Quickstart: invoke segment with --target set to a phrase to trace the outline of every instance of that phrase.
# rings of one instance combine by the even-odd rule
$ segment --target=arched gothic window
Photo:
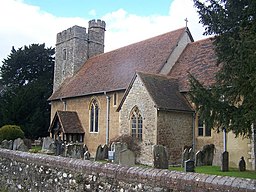
[[[134,138],[139,139],[137,140],[142,141],[143,125],[143,119],[139,111],[138,107],[136,107],[132,110],[131,115],[131,119],[130,117],[131,125],[131,136]]]
[[[99,114],[99,108],[98,103],[96,99],[93,99],[92,103],[91,101],[90,112],[90,132],[98,132],[99,130],[99,120],[98,122]]]

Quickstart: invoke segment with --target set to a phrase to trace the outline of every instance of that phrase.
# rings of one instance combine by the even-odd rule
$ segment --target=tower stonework
[[[104,41],[105,29],[106,25],[104,21],[99,20],[95,21],[96,20],[93,20],[89,21],[88,36],[89,34],[89,50],[88,54],[90,58],[91,57],[97,54],[105,52],[104,51]]]
[[[86,32],[86,28],[78,26],[74,26],[57,34],[56,47],[55,59],[54,78],[53,92],[57,90],[61,85],[65,79],[73,76],[80,68],[85,62],[89,58],[93,56],[104,52],[104,44],[105,26],[105,22],[100,20],[93,20],[89,21],[89,26],[88,33]]]

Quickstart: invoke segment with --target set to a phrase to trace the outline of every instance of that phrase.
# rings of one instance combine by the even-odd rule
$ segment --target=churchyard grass
[[[225,176],[237,177],[244,178],[256,179],[256,173],[255,171],[251,171],[247,170],[243,172],[241,172],[236,168],[229,168],[229,171],[227,172],[222,172],[220,167],[218,166],[199,166],[201,167],[196,167],[195,170],[196,173],[201,173],[214,175]],[[169,169],[169,170],[184,171],[184,168],[180,167],[174,167],[170,166]]]
[[[29,152],[34,153],[35,153],[39,152],[42,148],[42,146],[32,146],[32,147],[29,151]],[[0,190],[0,192],[1,192],[1,191]]]

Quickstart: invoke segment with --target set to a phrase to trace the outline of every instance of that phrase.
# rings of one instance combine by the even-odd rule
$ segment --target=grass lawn
[[[32,147],[29,151],[33,153],[35,153],[39,152],[42,148],[42,146],[32,146]],[[1,191],[0,190],[0,192],[1,192]]]
[[[229,171],[227,172],[222,172],[220,167],[218,166],[202,166],[200,167],[196,167],[195,170],[196,173],[201,173],[214,175],[227,176],[236,177],[245,178],[256,179],[256,172],[254,171],[248,171],[248,170],[244,172],[240,172],[237,168],[229,168]],[[178,167],[169,167],[169,170],[184,171],[184,168]]]

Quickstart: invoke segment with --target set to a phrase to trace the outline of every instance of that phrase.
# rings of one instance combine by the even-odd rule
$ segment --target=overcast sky
[[[199,24],[199,18],[194,7],[192,0],[156,0],[152,1],[146,0],[99,0],[95,1],[91,0],[1,0],[0,5],[0,62],[8,56],[13,45],[17,50],[17,48],[34,43],[46,43],[46,47],[54,47],[57,33],[75,25],[79,25],[87,28],[89,19],[101,19],[106,22],[105,45],[105,52],[154,36],[186,26],[185,18],[188,18],[188,26],[195,40],[206,38],[202,35],[204,30],[201,24]]]

